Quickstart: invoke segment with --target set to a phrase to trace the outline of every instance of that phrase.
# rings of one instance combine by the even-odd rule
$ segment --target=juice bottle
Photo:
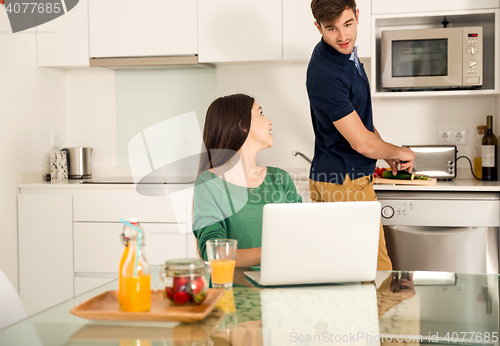
[[[126,246],[122,257],[119,278],[119,291],[118,295],[121,308],[125,311],[134,312],[149,311],[151,303],[151,284],[149,264],[145,255],[145,246],[144,233],[136,221],[133,225],[137,227],[137,230],[125,225],[122,235],[122,239],[128,239],[128,246]]]

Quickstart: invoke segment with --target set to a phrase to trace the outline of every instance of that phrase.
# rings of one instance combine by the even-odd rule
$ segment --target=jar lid
[[[479,134],[485,134],[486,132],[486,125],[481,125],[477,126],[478,135]]]
[[[165,262],[165,270],[182,271],[190,270],[191,271],[198,271],[206,268],[206,265],[204,261],[200,259],[184,258],[180,259],[175,259],[169,260]]]

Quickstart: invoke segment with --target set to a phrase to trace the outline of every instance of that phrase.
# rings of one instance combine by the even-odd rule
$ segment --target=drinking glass
[[[237,241],[232,239],[217,239],[213,240],[208,240],[206,243],[207,256],[211,266],[212,287],[217,288],[228,288],[232,287],[237,249]]]

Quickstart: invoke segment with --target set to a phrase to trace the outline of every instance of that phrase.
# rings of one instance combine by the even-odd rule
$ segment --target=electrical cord
[[[471,160],[466,156],[461,156],[457,158],[457,163],[459,159],[463,158],[467,159],[470,165],[471,172],[475,179],[482,180],[484,179],[480,178],[479,178],[474,174]]]

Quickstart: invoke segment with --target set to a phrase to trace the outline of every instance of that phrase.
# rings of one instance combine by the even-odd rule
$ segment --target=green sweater
[[[194,201],[193,232],[198,241],[198,247],[204,260],[207,260],[205,245],[207,240],[214,239],[236,239],[238,243],[238,249],[244,249],[261,247],[262,233],[263,206],[268,203],[302,203],[302,198],[298,193],[290,175],[282,169],[268,166],[266,176],[263,182],[259,187],[251,188],[235,185],[224,180],[209,171],[202,172],[196,180],[194,190]]]

